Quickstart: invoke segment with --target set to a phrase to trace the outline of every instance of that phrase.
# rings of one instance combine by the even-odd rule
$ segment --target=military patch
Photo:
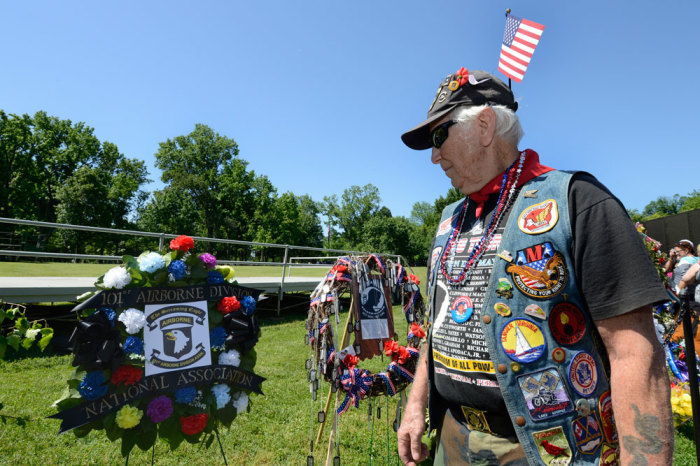
[[[579,416],[586,416],[590,415],[595,408],[595,403],[593,399],[584,398],[577,400],[576,405],[576,410]]]
[[[430,264],[427,275],[429,278],[431,275],[432,271],[436,265],[441,252],[442,252],[442,246],[437,246],[439,247],[434,248],[431,254]]]
[[[571,425],[576,445],[579,451],[585,454],[591,454],[595,453],[602,443],[603,438],[602,431],[595,412],[594,412],[589,415],[576,418],[572,421]]]
[[[569,381],[574,390],[581,396],[589,396],[594,392],[598,382],[598,371],[596,363],[593,356],[581,350],[573,357],[569,367]]]
[[[527,234],[538,234],[546,232],[552,229],[556,224],[558,220],[558,213],[557,204],[554,199],[549,199],[543,202],[533,205],[524,210],[520,215],[518,219],[518,225],[521,231]]]
[[[552,358],[555,362],[560,363],[561,363],[565,360],[566,356],[565,352],[562,348],[558,347],[552,351]]]
[[[537,447],[538,452],[544,464],[550,466],[566,466],[570,464],[572,457],[572,451],[562,427],[561,426],[541,431],[532,433],[533,440]]]
[[[543,334],[538,325],[531,321],[526,319],[512,319],[503,326],[501,333],[501,346],[510,359],[520,363],[527,363],[532,362],[540,358],[546,350],[546,342]]]
[[[450,307],[451,315],[453,320],[458,323],[464,323],[470,318],[472,314],[474,309],[472,300],[468,296],[464,295],[457,298],[453,301]]]
[[[619,445],[614,445],[603,443],[600,455],[599,464],[601,466],[619,466]]]
[[[552,335],[559,344],[566,345],[571,345],[577,343],[584,336],[586,329],[585,320],[582,311],[576,306],[567,302],[563,302],[556,305],[550,313],[549,325]]]
[[[461,406],[461,409],[468,427],[472,430],[493,434],[493,433],[489,426],[485,416],[485,411],[478,410],[470,407],[465,406]]]
[[[531,417],[535,421],[541,421],[547,419],[556,417],[567,413],[573,411],[574,407],[570,397],[563,383],[559,372],[554,368],[549,368],[542,371],[524,375],[518,377],[518,383]]]
[[[567,273],[563,256],[560,252],[554,250],[550,242],[545,242],[517,251],[515,262],[506,265],[506,272],[511,274],[517,288],[526,295],[538,299],[545,299],[562,292],[567,281]]]
[[[454,216],[451,216],[440,223],[439,227],[437,231],[436,236],[440,236],[446,233],[451,231],[452,227],[452,223],[454,219]]]
[[[510,281],[506,278],[499,278],[498,280],[497,287],[496,292],[495,290],[496,295],[502,298],[511,299],[513,296],[513,286]]]
[[[611,392],[608,390],[602,394],[599,400],[599,411],[604,435],[607,442],[614,443],[618,441],[618,435],[615,424],[612,405]]]
[[[496,313],[500,315],[505,317],[511,315],[511,310],[507,304],[500,302],[498,302],[494,304],[494,309]]]
[[[524,313],[532,317],[537,318],[541,320],[545,320],[546,319],[546,315],[543,309],[537,305],[535,304],[530,304],[525,308]]]

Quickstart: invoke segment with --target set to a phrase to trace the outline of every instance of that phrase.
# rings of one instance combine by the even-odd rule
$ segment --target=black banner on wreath
[[[225,297],[234,296],[240,300],[247,296],[251,296],[257,301],[262,291],[256,289],[225,283],[208,285],[197,285],[178,287],[147,287],[131,288],[120,290],[104,290],[97,293],[71,310],[78,311],[89,308],[108,307],[117,307],[122,308],[143,306],[149,304],[161,304],[178,303],[194,301],[212,301],[219,300]]]
[[[48,417],[62,420],[59,434],[89,423],[119,409],[123,406],[145,396],[172,391],[197,384],[204,384],[225,383],[235,387],[263,394],[259,385],[266,379],[248,371],[228,365],[212,365],[177,371],[171,371],[145,377],[121,393],[110,393],[96,400],[79,405],[59,412]]]

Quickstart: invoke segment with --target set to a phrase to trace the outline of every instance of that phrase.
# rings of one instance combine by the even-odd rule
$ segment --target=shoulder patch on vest
[[[581,340],[586,330],[585,320],[582,311],[576,306],[567,302],[563,302],[554,306],[550,314],[548,323],[552,334],[555,340],[562,345],[572,345]]]
[[[506,265],[506,272],[510,273],[518,289],[526,295],[534,298],[545,299],[560,293],[566,284],[567,280],[567,272],[563,255],[554,249],[550,242],[543,242],[518,251],[514,262]]]
[[[533,432],[532,436],[538,452],[544,464],[551,466],[566,466],[571,463],[572,455],[572,451],[562,427],[560,426],[537,432]]]
[[[522,232],[533,235],[543,233],[552,229],[556,224],[559,218],[556,199],[549,199],[543,202],[533,205],[525,209],[518,218],[518,226]]]
[[[500,343],[502,348],[508,357],[514,361],[521,363],[527,363],[532,362],[540,358],[546,352],[546,343],[543,332],[537,324],[527,319],[512,319],[505,324],[502,329]]]
[[[556,417],[567,413],[573,411],[574,406],[570,396],[562,382],[562,378],[556,368],[548,368],[534,373],[522,375],[518,377],[518,384],[527,406],[531,418],[535,421],[541,421],[547,419]]]
[[[603,438],[602,431],[595,412],[589,414],[591,415],[579,417],[573,420],[571,424],[572,430],[577,448],[581,453],[588,454],[594,454],[598,449],[602,443]]]
[[[596,389],[599,377],[598,370],[594,357],[587,352],[581,351],[574,356],[569,366],[569,381],[574,390],[580,395],[585,397],[591,395]]]

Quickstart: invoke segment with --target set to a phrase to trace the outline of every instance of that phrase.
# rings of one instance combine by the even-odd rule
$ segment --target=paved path
[[[76,297],[86,292],[95,290],[94,284],[96,277],[0,277],[0,299],[8,302],[17,303],[58,302],[76,302]],[[236,279],[240,285],[261,290],[265,293],[279,293],[281,285],[281,277],[240,277]],[[283,292],[304,291],[312,291],[320,281],[321,277],[285,277]]]

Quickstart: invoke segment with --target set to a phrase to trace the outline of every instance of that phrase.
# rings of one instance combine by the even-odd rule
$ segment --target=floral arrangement
[[[308,317],[306,322],[307,342],[311,347],[312,357],[307,363],[307,370],[313,391],[319,386],[313,382],[321,378],[331,384],[332,391],[343,390],[345,398],[337,409],[339,415],[345,413],[351,404],[358,408],[361,399],[383,395],[393,396],[404,389],[412,382],[419,355],[419,347],[426,334],[422,326],[425,313],[425,307],[418,286],[420,282],[416,275],[408,274],[400,264],[394,264],[389,260],[374,255],[363,257],[345,257],[338,260],[312,294]],[[368,370],[359,367],[359,357],[346,346],[346,337],[358,329],[359,325],[340,326],[340,311],[339,296],[352,288],[353,276],[357,282],[362,273],[384,268],[388,280],[395,292],[400,294],[404,312],[409,328],[405,347],[392,338],[383,342],[384,353],[390,360],[386,371],[373,374]],[[340,345],[340,350],[335,349]]]
[[[664,285],[667,285],[669,281],[668,275],[664,272],[663,267],[668,259],[668,255],[660,250],[661,246],[660,242],[646,235],[646,229],[641,222],[636,222],[635,227],[642,237],[646,248],[661,280]]]
[[[80,414],[91,420],[72,429],[78,437],[86,436],[92,429],[104,429],[109,440],[122,439],[121,452],[126,457],[135,445],[144,450],[151,448],[159,436],[174,450],[183,441],[195,443],[203,440],[208,447],[219,426],[230,426],[237,415],[249,410],[249,393],[260,390],[242,389],[240,384],[229,382],[215,383],[205,377],[166,384],[165,371],[157,377],[144,377],[147,363],[152,363],[152,357],[144,352],[145,327],[149,324],[143,305],[90,306],[91,302],[99,302],[99,293],[77,306],[79,322],[71,338],[75,370],[68,380],[68,387],[55,405],[60,412],[51,417],[66,419],[70,411],[78,413],[77,407],[84,407]],[[163,253],[147,251],[136,257],[124,256],[122,265],[112,268],[97,280],[96,287],[102,291],[102,300],[117,293],[143,292],[149,289],[192,288],[211,289],[212,285],[220,285],[226,289],[244,289],[235,285],[233,267],[218,264],[215,257],[208,253],[194,253],[194,240],[187,236],[179,236],[170,242],[170,251]],[[258,293],[244,297],[224,296],[206,300],[206,320],[208,328],[210,346],[209,353],[212,365],[200,367],[200,375],[225,374],[251,374],[256,362],[255,346],[260,329],[254,315]],[[98,409],[97,404],[108,413],[101,416],[90,416]]]
[[[692,412],[691,397],[688,384],[687,382],[671,383],[671,400],[674,422],[674,426],[677,427],[692,419]]]

